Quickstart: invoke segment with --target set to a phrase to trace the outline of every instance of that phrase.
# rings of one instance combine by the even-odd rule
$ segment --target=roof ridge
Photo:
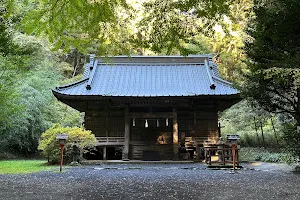
[[[221,78],[213,75],[212,78],[227,85],[231,86],[234,84]]]
[[[208,62],[206,59],[204,60],[206,71],[208,75],[210,83],[210,89],[214,89],[213,90],[217,87],[216,86],[214,83],[212,73],[211,75],[210,70],[208,64]]]
[[[92,83],[94,78],[96,69],[98,66],[98,60],[97,58],[94,62],[93,67],[90,66],[90,70],[92,70],[92,71],[89,75],[88,82],[86,88],[88,90],[92,89],[91,88]]]

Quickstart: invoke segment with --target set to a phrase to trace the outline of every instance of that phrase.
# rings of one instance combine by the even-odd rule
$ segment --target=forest
[[[80,79],[89,54],[95,54],[99,56],[132,55],[170,55],[213,54],[222,78],[232,82],[239,89],[244,100],[219,115],[222,134],[240,134],[242,146],[267,148],[290,154],[296,157],[300,155],[300,75],[299,66],[300,60],[299,17],[300,2],[295,0],[141,0],[31,0],[0,0],[0,159],[12,158],[22,156],[32,156],[36,154],[41,134],[54,125],[59,124],[63,127],[81,127],[83,120],[83,114],[56,100],[51,91],[54,87]]]

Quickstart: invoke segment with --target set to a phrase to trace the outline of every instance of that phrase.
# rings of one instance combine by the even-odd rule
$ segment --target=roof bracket
[[[206,69],[209,79],[210,83],[210,89],[213,89],[213,91],[216,87],[216,85],[215,85],[211,74],[209,70],[208,62],[205,58],[205,62],[204,60]]]

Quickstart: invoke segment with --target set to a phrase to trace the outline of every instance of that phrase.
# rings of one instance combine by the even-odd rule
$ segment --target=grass
[[[22,174],[38,172],[43,171],[50,170],[55,168],[55,166],[49,166],[47,165],[45,160],[7,160],[3,161],[0,161],[0,174]]]
[[[239,160],[242,161],[254,161],[273,162],[286,163],[291,164],[295,162],[295,158],[291,155],[288,153],[283,152],[277,149],[277,151],[271,150],[272,149],[257,148],[243,147],[245,148],[241,148],[239,152]]]

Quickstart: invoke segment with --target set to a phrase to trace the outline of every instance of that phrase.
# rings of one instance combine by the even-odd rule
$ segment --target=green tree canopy
[[[245,96],[253,98],[258,104],[268,111],[278,113],[286,113],[292,115],[298,124],[300,123],[300,92],[299,85],[300,81],[299,77],[300,49],[299,50],[300,42],[299,36],[300,28],[300,15],[297,14],[300,8],[300,2],[293,0],[271,0],[265,1],[259,0],[255,0],[255,5],[254,10],[256,17],[251,21],[248,32],[251,37],[246,43],[245,51],[248,57],[248,72],[245,77],[245,81],[242,89]]]
[[[144,1],[143,8],[138,6],[142,3],[134,0],[129,1],[121,0],[76,0],[72,1],[60,0],[53,1],[49,0],[42,0],[36,1],[28,0],[26,5],[28,12],[19,13],[22,17],[21,26],[27,33],[31,33],[37,35],[45,34],[54,43],[56,48],[62,48],[67,49],[71,46],[74,46],[82,51],[86,50],[86,47],[96,42],[100,45],[107,46],[107,43],[114,45],[128,52],[128,46],[123,43],[132,42],[136,42],[135,38],[140,40],[142,35],[145,36],[143,44],[156,51],[167,48],[169,54],[171,49],[176,47],[180,50],[182,54],[186,54],[186,48],[182,47],[183,42],[193,43],[191,36],[195,34],[194,30],[205,31],[197,19],[201,19],[201,24],[207,24],[222,18],[223,14],[229,13],[229,8],[232,0],[187,0],[183,1],[163,0],[158,0]],[[18,1],[9,0],[11,7],[16,8]],[[141,8],[144,12],[139,12]],[[124,52],[117,51],[119,54]],[[107,53],[102,50],[101,52]]]

